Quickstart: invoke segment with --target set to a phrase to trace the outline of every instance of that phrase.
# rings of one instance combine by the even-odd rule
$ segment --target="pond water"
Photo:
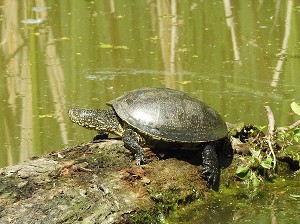
[[[192,96],[203,100],[218,111],[227,122],[235,123],[240,122],[262,125],[266,125],[267,121],[264,106],[269,105],[273,111],[278,126],[288,125],[299,119],[289,107],[292,102],[300,102],[299,84],[300,80],[300,1],[296,0],[252,1],[248,0],[240,1],[225,0],[221,1],[138,0],[122,1],[109,0],[105,1],[77,0],[54,1],[50,0],[27,1],[7,0],[1,1],[0,16],[1,29],[0,80],[0,167],[15,164],[28,158],[65,147],[90,141],[96,133],[84,129],[70,122],[66,112],[69,107],[106,108],[106,102],[132,89],[148,86],[163,86],[184,91]]]
[[[178,211],[174,214],[168,220],[169,223],[177,223],[192,224],[196,223],[215,224],[264,224],[279,224],[281,223],[298,224],[300,219],[299,204],[299,186],[300,182],[299,175],[296,177],[292,175],[287,175],[270,184],[267,183],[259,192],[252,191],[245,195],[245,190],[241,190],[239,194],[239,189],[232,190],[231,188],[229,191],[223,188],[222,194],[217,194],[208,199],[208,202],[196,202],[183,209]]]

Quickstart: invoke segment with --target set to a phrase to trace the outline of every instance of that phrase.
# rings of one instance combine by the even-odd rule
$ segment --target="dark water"
[[[0,15],[1,30],[0,79],[0,166],[15,164],[30,157],[91,140],[95,133],[76,126],[69,121],[65,110],[70,107],[79,107],[106,108],[105,103],[129,90],[147,86],[163,86],[184,91],[192,96],[203,100],[220,112],[226,121],[233,123],[240,122],[262,125],[267,125],[267,120],[263,106],[268,105],[272,108],[278,126],[288,125],[299,119],[290,108],[290,102],[300,102],[299,86],[300,80],[300,31],[299,27],[300,15],[300,0],[252,1],[248,0],[240,1],[179,1],[174,0],[142,1],[137,0],[127,1],[108,0],[104,1],[69,0],[61,1],[46,0],[36,1],[24,1],[10,0],[1,2]]]

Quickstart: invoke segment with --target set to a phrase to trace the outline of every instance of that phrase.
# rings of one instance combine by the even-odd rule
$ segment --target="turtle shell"
[[[192,143],[214,141],[222,138],[227,135],[227,126],[219,114],[213,109],[200,100],[191,97],[183,92],[166,88],[156,88],[152,87],[138,89],[128,92],[121,96],[107,103],[109,105],[113,107],[119,117],[135,129],[153,139],[171,142],[179,142]]]

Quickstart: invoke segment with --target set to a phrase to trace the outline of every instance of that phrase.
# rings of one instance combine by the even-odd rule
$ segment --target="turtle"
[[[94,130],[106,137],[108,132],[121,137],[124,143],[124,147],[131,151],[135,156],[136,164],[145,163],[145,152],[143,147],[156,148],[167,148],[172,146],[182,150],[198,148],[202,149],[202,164],[204,176],[210,188],[214,189],[218,188],[220,177],[220,165],[217,152],[221,151],[219,141],[227,137],[227,126],[220,114],[202,101],[192,97],[184,92],[173,89],[160,87],[147,87],[137,89],[127,92],[119,97],[108,102],[109,109],[100,109],[72,108],[68,110],[68,115],[72,122],[88,129]]]

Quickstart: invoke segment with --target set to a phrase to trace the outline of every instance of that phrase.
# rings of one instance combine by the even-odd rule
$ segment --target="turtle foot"
[[[219,190],[220,176],[220,169],[217,167],[213,167],[205,166],[203,169],[203,173],[205,176],[205,180],[206,180],[208,185],[210,189],[217,191]]]
[[[143,164],[145,164],[144,154],[142,154],[136,155],[138,154],[135,155],[136,165],[139,166]]]
[[[214,142],[210,142],[205,145],[202,153],[203,161],[203,173],[207,182],[209,187],[214,190],[218,191],[220,179],[220,168],[216,151],[216,143]]]

